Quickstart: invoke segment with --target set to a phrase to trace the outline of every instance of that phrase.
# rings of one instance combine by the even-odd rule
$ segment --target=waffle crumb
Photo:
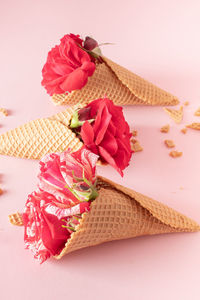
[[[180,106],[179,110],[171,109],[167,108],[163,108],[166,113],[177,123],[181,123],[181,122],[183,118],[183,106]]]
[[[181,132],[184,134],[186,134],[187,130],[187,128],[183,128],[182,130],[181,128]]]
[[[141,145],[138,143],[140,142],[135,139],[132,139],[131,142],[131,150],[135,152],[139,152],[144,150],[143,149]]]
[[[164,126],[160,128],[160,132],[164,133],[168,133],[170,129],[170,128],[169,124],[165,125]]]
[[[200,116],[200,107],[195,111],[194,115],[196,116]]]
[[[132,136],[136,137],[138,134],[137,130],[133,130],[132,132]]]
[[[8,111],[4,108],[0,108],[0,114],[1,112],[4,116],[8,116]]]
[[[171,140],[164,140],[165,145],[169,148],[171,148],[175,147],[175,145],[173,141]]]
[[[180,190],[184,190],[184,189],[181,185]]]
[[[183,153],[181,152],[175,151],[171,151],[169,154],[170,156],[174,158],[181,157]]]
[[[19,226],[23,226],[23,224],[22,213],[21,215],[18,211],[17,213],[15,213],[11,215],[9,215],[9,220],[12,225]]]
[[[186,106],[190,105],[189,104],[189,101],[185,101],[184,104]]]
[[[0,195],[4,194],[3,193],[3,191],[0,187]]]
[[[188,125],[185,127],[196,130],[200,130],[200,123],[193,123]]]

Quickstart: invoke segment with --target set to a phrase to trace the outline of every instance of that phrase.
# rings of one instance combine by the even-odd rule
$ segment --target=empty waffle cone
[[[88,83],[80,90],[75,90],[70,93],[66,94],[54,94],[52,98],[53,102],[57,105],[82,103],[89,102],[93,99],[101,98],[106,95],[108,98],[112,99],[115,104],[122,105],[162,105],[160,106],[169,105],[175,105],[179,103],[179,100],[175,97],[167,92],[159,88],[133,73],[110,60],[104,57],[103,58],[103,63],[98,64],[94,73],[91,77],[88,78]]]
[[[80,141],[68,126],[71,118],[73,114],[77,109],[81,108],[81,105],[77,105],[67,108],[66,110],[51,117],[38,119],[27,123],[5,133],[0,136],[0,154],[5,155],[13,156],[22,158],[35,159],[40,159],[48,153],[57,152],[62,152],[69,148],[73,151],[80,149],[84,145]]]
[[[98,177],[98,182],[99,196],[92,202],[90,212],[83,214],[81,222],[77,227],[75,231],[71,236],[61,253],[54,258],[59,259],[66,254],[79,249],[92,246],[110,241],[130,238],[145,235],[150,235],[174,232],[190,232],[199,231],[200,227],[197,223],[183,215],[168,207],[148,197],[138,193],[132,190],[119,185],[109,180],[102,177]]]

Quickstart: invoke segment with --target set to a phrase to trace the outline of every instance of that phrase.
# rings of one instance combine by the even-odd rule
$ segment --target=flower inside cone
[[[107,163],[114,167],[123,177],[123,171],[129,164],[132,154],[130,140],[132,136],[129,126],[124,117],[122,107],[115,105],[111,100],[107,98],[97,99],[91,102],[86,106],[78,111],[75,112],[71,120],[70,127],[77,135],[83,142],[85,147],[94,153],[99,155],[100,159],[103,163]]]
[[[55,153],[45,156],[40,162],[40,168],[38,189],[28,196],[23,215],[24,226],[25,230],[24,238],[26,248],[29,248],[33,253],[35,258],[42,263],[52,255],[54,256],[59,254],[65,246],[66,242],[70,238],[72,233],[76,230],[76,226],[79,224],[83,213],[90,211],[90,204],[98,195],[96,188],[96,162],[99,157],[83,147],[81,150],[73,153],[67,151],[60,154]]]

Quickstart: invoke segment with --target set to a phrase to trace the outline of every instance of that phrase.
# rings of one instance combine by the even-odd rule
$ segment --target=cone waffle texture
[[[198,224],[192,220],[168,207],[150,198],[117,184],[102,177],[98,177],[98,182],[99,196],[91,203],[91,209],[89,213],[84,213],[81,222],[71,236],[62,252],[57,256],[55,258],[59,259],[66,254],[76,250],[114,240],[124,239],[144,235],[151,235],[163,233],[178,232],[192,232],[200,230],[200,228]]]
[[[51,117],[38,119],[25,124],[15,129],[11,130],[0,136],[0,154],[5,155],[13,156],[23,158],[35,159],[39,159],[48,153],[57,152],[62,152],[69,148],[73,151],[75,151],[82,147],[83,145],[73,132],[68,128],[69,122],[75,110],[81,108],[81,105],[77,105],[67,108],[66,110]]]
[[[200,123],[194,123],[187,125],[188,128],[196,130],[200,130]]]
[[[164,108],[164,109],[169,116],[177,123],[180,123],[182,121],[183,117],[183,106],[181,106],[179,110],[172,109],[166,108]]]
[[[93,76],[89,77],[88,82],[81,90],[76,90],[70,93],[66,94],[54,94],[52,98],[53,102],[57,105],[82,103],[93,101],[92,100],[106,96],[112,100],[115,104],[122,105],[175,105],[179,103],[178,99],[172,95],[165,91],[159,88],[133,73],[108,59],[104,57],[104,62],[97,65]]]
[[[11,215],[9,215],[9,220],[12,225],[19,226],[23,226],[23,222],[22,215],[18,212]]]

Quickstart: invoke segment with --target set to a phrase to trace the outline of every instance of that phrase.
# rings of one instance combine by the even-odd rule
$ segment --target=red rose
[[[87,52],[80,48],[83,44],[83,40],[77,35],[69,34],[71,35],[65,35],[61,40],[60,45],[55,46],[48,54],[47,60],[43,68],[42,73],[43,79],[42,84],[46,89],[48,94],[52,96],[54,94],[61,94],[66,92],[70,92],[74,90],[81,89],[87,82],[89,76],[92,76],[96,68],[90,56]]]
[[[60,154],[56,153],[50,154],[44,157],[40,162],[40,168],[38,190],[29,195],[24,210],[23,217],[25,233],[24,236],[25,245],[34,253],[34,257],[42,263],[52,255],[59,254],[74,231],[76,227],[80,222],[83,213],[89,211],[91,201],[95,199],[98,194],[96,188],[96,162],[99,157],[84,148],[72,153],[66,151]]]
[[[106,98],[104,99],[98,99],[93,101],[84,108],[79,111],[79,120],[91,120],[89,121],[85,121],[81,127],[80,134],[85,146],[94,153],[99,155],[103,161],[105,161],[115,168],[123,177],[123,170],[128,166],[132,153],[130,142],[130,138],[132,137],[129,126],[125,120],[122,110],[122,107],[114,105],[112,101]]]
[[[69,231],[62,227],[63,221],[59,220],[56,216],[52,214],[48,214],[45,210],[46,206],[53,202],[56,206],[56,200],[54,196],[48,193],[44,192],[36,193],[38,192],[33,192],[28,198],[23,216],[25,234],[24,232],[24,239],[26,247],[31,249],[34,253],[34,257],[38,259],[41,263],[43,262],[52,255],[56,255],[63,249],[66,242],[70,235]]]

